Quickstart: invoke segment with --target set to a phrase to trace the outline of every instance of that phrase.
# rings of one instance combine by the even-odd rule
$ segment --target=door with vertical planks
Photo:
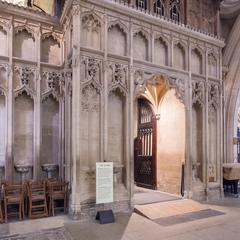
[[[135,182],[137,186],[153,189],[156,189],[156,119],[154,114],[148,101],[144,99],[138,99],[138,130],[137,137],[134,142],[134,172]]]

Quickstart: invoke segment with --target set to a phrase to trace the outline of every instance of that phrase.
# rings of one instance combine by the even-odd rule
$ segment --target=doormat
[[[61,228],[60,228],[44,230],[37,232],[20,235],[21,234],[17,234],[9,236],[0,236],[0,240],[74,240],[74,239],[67,230],[63,227]]]
[[[217,216],[224,215],[225,215],[225,213],[218,211],[210,209],[207,209],[203,210],[195,212],[187,213],[179,215],[166,217],[157,219],[154,219],[153,221],[158,224],[164,226],[169,226],[187,222],[203,219]]]

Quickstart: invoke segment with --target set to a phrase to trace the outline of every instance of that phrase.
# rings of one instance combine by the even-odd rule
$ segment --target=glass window
[[[137,5],[137,9],[138,8],[142,10],[146,10],[147,8],[147,0],[138,0],[136,1]]]
[[[163,0],[155,0],[154,3],[154,12],[162,16],[164,16],[164,5],[162,1]]]
[[[170,17],[171,19],[175,21],[179,21],[180,19],[179,9],[180,1],[178,0],[172,0],[171,2]]]

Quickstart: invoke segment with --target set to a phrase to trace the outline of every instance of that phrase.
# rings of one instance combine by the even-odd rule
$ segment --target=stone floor
[[[227,198],[214,202],[208,202],[205,206],[206,208],[223,214],[207,215],[200,219],[196,218],[191,221],[176,221],[176,218],[168,219],[168,224],[162,224],[135,213],[123,213],[116,215],[116,222],[112,224],[101,225],[94,220],[86,222],[71,221],[65,216],[60,216],[41,219],[22,221],[24,222],[12,222],[0,225],[0,239],[7,239],[15,240],[19,239],[30,240],[64,240],[68,239],[83,240],[159,240],[163,239],[166,240],[215,240],[224,240],[228,239],[235,240],[240,240],[240,198]]]

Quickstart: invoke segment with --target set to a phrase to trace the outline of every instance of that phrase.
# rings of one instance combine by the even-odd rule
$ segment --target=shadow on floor
[[[76,240],[121,240],[123,236],[131,216],[131,213],[120,213],[115,215],[115,223],[106,224],[100,225],[98,221],[90,222],[71,222],[65,223],[65,228],[71,233],[72,237]]]

